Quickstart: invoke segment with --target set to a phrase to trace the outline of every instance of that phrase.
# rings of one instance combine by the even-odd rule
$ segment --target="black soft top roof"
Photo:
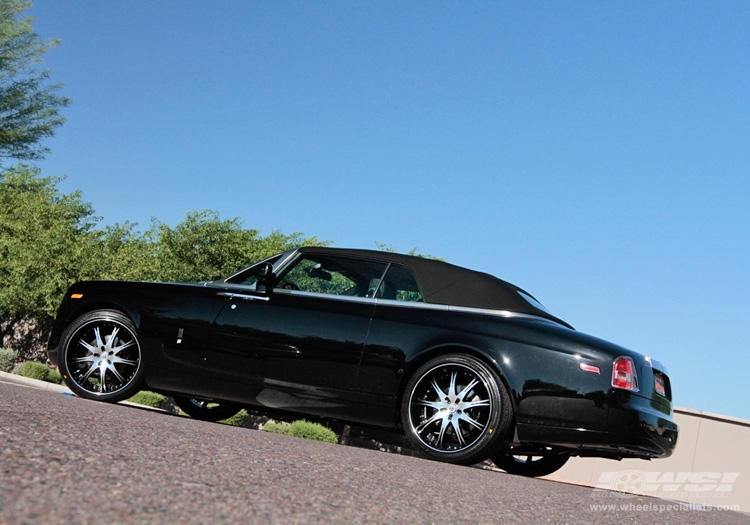
[[[298,250],[304,253],[315,253],[357,257],[389,262],[406,266],[413,271],[425,303],[508,311],[533,315],[545,318],[570,327],[566,322],[535,306],[520,294],[524,294],[535,300],[529,293],[510,283],[486,273],[472,270],[441,261],[415,256],[373,250],[315,247],[303,247]]]

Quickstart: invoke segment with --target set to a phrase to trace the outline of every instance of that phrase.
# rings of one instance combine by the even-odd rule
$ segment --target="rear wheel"
[[[512,450],[499,452],[492,455],[491,459],[495,465],[509,473],[519,475],[530,477],[536,477],[548,475],[560,469],[569,460],[569,454],[564,452],[557,452],[545,447],[541,447],[538,451],[528,452],[521,454],[514,454]]]
[[[241,410],[242,406],[234,403],[222,402],[217,402],[186,397],[176,396],[174,398],[175,403],[183,412],[196,419],[215,422],[223,420],[233,416]]]
[[[74,393],[85,398],[111,402],[115,402],[127,399],[139,391],[143,374],[142,353],[133,323],[120,312],[112,310],[97,310],[84,315],[73,322],[63,333],[60,346],[61,351],[60,370],[65,382]]]
[[[407,383],[401,406],[402,423],[407,437],[413,445],[431,459],[460,464],[472,464],[484,461],[505,437],[512,421],[512,410],[510,400],[504,386],[496,373],[483,362],[471,356],[460,354],[448,354],[429,361],[419,368]]]

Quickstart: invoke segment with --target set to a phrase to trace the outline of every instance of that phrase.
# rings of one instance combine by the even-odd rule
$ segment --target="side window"
[[[412,271],[403,266],[392,264],[388,270],[382,283],[377,293],[377,297],[387,299],[410,302],[423,302],[423,298],[419,290],[416,280]]]
[[[386,267],[385,263],[354,258],[310,254],[302,256],[292,263],[292,267],[282,275],[276,287],[286,289],[317,293],[363,297],[372,297]]]

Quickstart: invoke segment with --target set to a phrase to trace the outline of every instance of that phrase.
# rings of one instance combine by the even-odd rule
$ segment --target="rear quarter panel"
[[[393,407],[397,406],[403,386],[416,369],[427,360],[442,353],[461,351],[479,356],[495,368],[505,384],[512,399],[517,423],[588,429],[602,431],[606,429],[610,399],[608,392],[610,385],[612,360],[618,355],[640,355],[607,342],[543,320],[405,306],[382,302],[377,307],[358,379],[358,386],[366,392],[392,399]],[[580,368],[581,362],[598,367],[600,373],[586,372]]]

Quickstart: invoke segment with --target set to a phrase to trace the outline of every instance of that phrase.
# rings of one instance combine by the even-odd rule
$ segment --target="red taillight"
[[[628,357],[621,356],[615,359],[613,366],[612,381],[612,387],[633,391],[638,390],[637,383],[637,378],[633,361]]]
[[[656,372],[654,374],[654,381],[655,391],[660,395],[666,397],[666,389],[664,377],[660,373]]]

